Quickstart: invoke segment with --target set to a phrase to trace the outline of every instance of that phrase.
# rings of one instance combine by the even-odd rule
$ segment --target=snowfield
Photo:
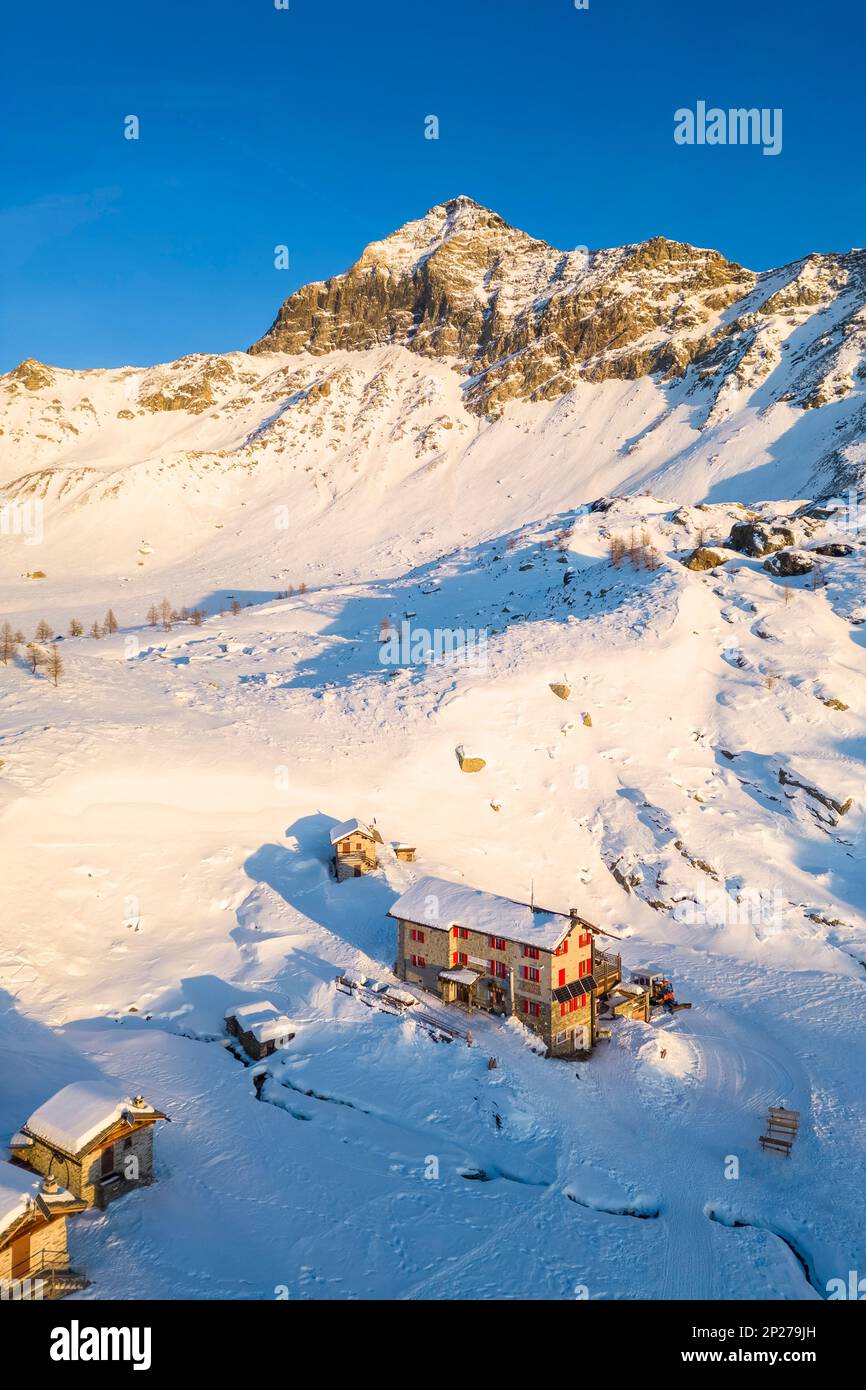
[[[564,471],[528,482],[503,463],[497,480],[482,453],[475,486],[366,467],[353,489],[278,533],[257,491],[257,522],[184,545],[185,514],[122,504],[115,534],[108,503],[64,514],[41,548],[4,543],[7,612],[29,637],[39,616],[59,631],[115,608],[118,633],[62,640],[65,675],[56,688],[18,658],[0,672],[3,901],[0,922],[0,1142],[64,1084],[107,1081],[170,1115],[156,1135],[157,1183],[70,1225],[73,1260],[93,1281],[81,1298],[295,1298],[820,1299],[829,1280],[866,1268],[866,1022],[866,880],[864,858],[866,535],[837,514],[803,526],[800,501],[756,507],[757,519],[789,519],[801,548],[844,542],[851,554],[822,557],[811,575],[784,580],[741,552],[705,573],[682,564],[697,544],[722,546],[744,511],[732,501],[683,508],[645,494],[591,508]],[[343,969],[391,981],[396,942],[388,907],[428,873],[561,911],[573,906],[607,933],[627,966],[663,969],[692,1010],[642,1023],[620,1020],[586,1063],[548,1061],[519,1023],[472,1015],[473,1046],[436,1041],[420,1026],[334,990]],[[384,620],[427,630],[486,630],[482,660],[387,666],[379,658]],[[379,872],[338,885],[329,871],[330,830],[353,815],[418,848],[416,865],[383,853]],[[290,1019],[295,1036],[261,1074],[226,1047],[225,1009],[264,998]],[[767,1106],[781,1101],[803,1113],[791,1160],[760,1153]],[[610,539],[646,530],[659,555],[655,569],[610,563]],[[149,626],[145,613],[162,596],[209,611],[202,625]],[[479,774],[461,773],[454,749],[462,744],[487,762]],[[155,546],[142,565],[120,558],[132,535]]]

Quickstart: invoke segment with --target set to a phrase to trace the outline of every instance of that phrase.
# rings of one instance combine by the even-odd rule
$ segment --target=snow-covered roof
[[[233,1017],[240,1022],[254,1021],[268,1014],[275,1015],[280,1011],[269,1000],[259,1000],[241,1005],[233,1006],[226,1010],[225,1015],[226,1019]]]
[[[330,833],[330,841],[332,845],[354,833],[359,833],[371,839],[375,838],[373,832],[367,825],[356,818],[352,818],[333,827]]]
[[[8,1162],[0,1160],[0,1236],[10,1229],[28,1210],[34,1203],[42,1181],[41,1177]]]
[[[278,1014],[274,1017],[267,1018],[251,1025],[246,1029],[261,1044],[283,1036],[287,1036],[292,1030],[291,1022],[286,1016]]]
[[[236,1006],[226,1011],[225,1018],[233,1017],[244,1033],[249,1033],[261,1044],[292,1031],[292,1022],[269,1001],[261,1000],[244,1005]]]
[[[28,1133],[68,1153],[75,1154],[84,1149],[103,1132],[125,1116],[138,1119],[159,1115],[152,1106],[144,1104],[136,1106],[132,1098],[123,1096],[118,1089],[101,1082],[72,1083],[59,1091],[36,1111],[27,1121],[25,1128]]]
[[[440,972],[439,978],[461,984],[471,985],[476,983],[480,977],[479,972],[472,970],[467,967],[458,967],[453,969],[444,970]]]
[[[391,907],[388,915],[424,926],[445,929],[458,925],[471,930],[548,950],[554,949],[567,934],[571,924],[569,917],[565,914],[533,909],[530,905],[432,876],[424,876],[416,881]]]
[[[84,1204],[76,1199],[65,1189],[58,1187],[53,1191],[46,1190],[44,1177],[15,1164],[0,1160],[0,1239],[23,1217],[27,1216],[29,1212],[47,1217],[64,1211],[80,1209]]]

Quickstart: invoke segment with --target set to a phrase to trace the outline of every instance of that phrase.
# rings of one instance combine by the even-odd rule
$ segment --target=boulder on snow
[[[815,547],[816,553],[822,556],[837,558],[841,558],[849,556],[853,553],[854,547],[850,544],[839,542],[831,542]]]
[[[549,687],[553,693],[563,700],[568,700],[571,693],[571,688],[566,682],[552,682]]]
[[[473,773],[481,771],[486,765],[486,760],[479,756],[468,753],[462,745],[456,749],[456,754],[461,771],[468,773]]]
[[[588,727],[592,727],[592,721],[591,716],[589,712],[584,712],[582,716],[582,722],[584,726]]]
[[[685,567],[695,571],[706,571],[726,563],[726,557],[715,550],[705,547],[697,547],[687,558],[684,562]]]
[[[753,558],[760,558],[795,544],[796,537],[789,527],[775,525],[771,526],[761,522],[747,521],[734,523],[727,543],[729,547]]]
[[[793,549],[782,549],[765,560],[763,568],[768,572],[778,577],[796,577],[810,573],[814,567],[814,558],[809,552]]]

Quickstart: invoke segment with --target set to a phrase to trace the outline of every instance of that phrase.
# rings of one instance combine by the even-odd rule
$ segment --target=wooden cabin
[[[86,1203],[59,1186],[53,1179],[39,1177],[16,1164],[0,1160],[0,1298],[18,1300],[55,1299],[85,1288],[88,1282],[84,1276],[71,1268],[67,1242],[67,1217],[86,1208]]]
[[[296,1035],[289,1019],[267,1000],[263,1000],[233,1007],[224,1014],[228,1033],[237,1038],[248,1056],[256,1061],[268,1056],[287,1044]]]
[[[566,1056],[589,1051],[597,1039],[598,999],[622,977],[620,959],[595,950],[595,928],[574,910],[567,914],[553,912],[431,876],[424,876],[396,901],[388,913],[397,923],[397,957],[395,972],[405,981],[419,984],[448,1003],[481,1008],[498,1014],[515,1016],[543,1038],[551,1055]],[[605,984],[601,988],[595,975],[596,963]]]
[[[34,1113],[11,1142],[12,1161],[54,1179],[88,1207],[102,1207],[132,1189],[153,1182],[153,1137],[155,1125],[168,1117],[146,1102],[142,1096],[124,1097],[119,1089],[103,1082],[82,1082],[64,1087]]]
[[[401,862],[415,862],[417,853],[416,847],[403,842],[392,842],[392,846],[396,859]]]
[[[330,833],[330,841],[333,848],[335,872],[338,882],[353,877],[359,877],[378,868],[377,844],[383,844],[379,831],[354,818],[333,827]]]

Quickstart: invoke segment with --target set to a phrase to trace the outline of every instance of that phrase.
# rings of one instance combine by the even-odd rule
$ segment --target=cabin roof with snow
[[[132,1098],[123,1096],[119,1089],[102,1082],[71,1083],[59,1091],[34,1112],[24,1127],[25,1134],[41,1140],[50,1146],[72,1155],[81,1153],[117,1124],[124,1120],[131,1127],[138,1123],[167,1118],[148,1103],[136,1104]]]
[[[330,841],[333,846],[355,832],[372,840],[376,838],[372,829],[355,817],[333,827],[330,833]]]
[[[5,1161],[0,1161],[0,1240],[18,1221],[21,1217],[26,1215],[34,1203],[42,1181],[40,1177],[22,1168]]]
[[[449,929],[457,926],[545,950],[553,950],[567,935],[573,923],[569,915],[541,909],[484,891],[432,876],[424,876],[416,881],[389,909],[389,916],[433,928]]]
[[[44,1176],[0,1159],[0,1242],[23,1218],[31,1214],[47,1220],[53,1216],[81,1210],[85,1204],[75,1198],[66,1190],[58,1187],[54,1192],[46,1190]]]
[[[268,1001],[258,1001],[249,1004],[233,1007],[226,1011],[225,1018],[234,1018],[242,1032],[250,1034],[261,1044],[283,1035],[292,1029],[291,1021]]]

